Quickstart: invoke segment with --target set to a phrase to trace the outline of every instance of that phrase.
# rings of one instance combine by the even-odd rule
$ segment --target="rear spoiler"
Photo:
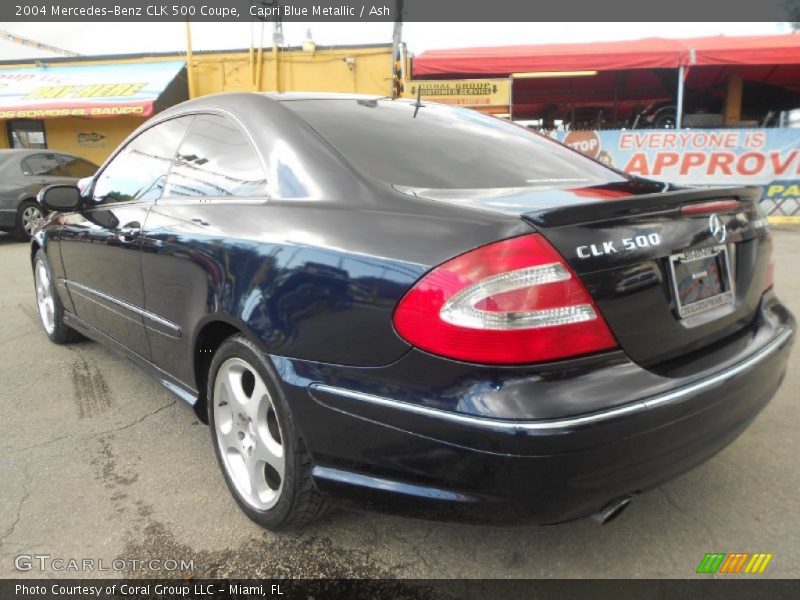
[[[758,202],[763,192],[759,187],[729,187],[724,188],[687,188],[620,198],[566,206],[523,214],[524,219],[539,227],[556,227],[591,222],[596,223],[616,220],[645,215],[659,214],[668,215],[672,213],[677,215],[681,206],[692,203],[720,199],[736,199],[743,203]]]

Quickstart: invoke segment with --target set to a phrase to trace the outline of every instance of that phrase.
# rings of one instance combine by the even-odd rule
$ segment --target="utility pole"
[[[274,63],[274,82],[273,87],[276,92],[280,92],[280,70],[279,55],[281,46],[283,43],[283,31],[281,17],[277,17],[273,23],[273,42],[272,51]]]
[[[681,129],[683,120],[683,109],[684,99],[685,79],[686,77],[684,65],[680,65],[678,71],[676,107],[675,129]]]
[[[191,29],[190,21],[187,19],[185,23],[186,49],[186,60],[187,78],[188,94],[190,100],[196,96],[195,80],[195,76],[193,60]]]
[[[404,59],[402,48],[403,0],[396,0],[396,16],[393,29],[392,52],[393,59],[392,72],[392,98],[396,98],[400,96],[403,90],[403,76],[404,67],[403,63]]]
[[[283,43],[283,35],[282,22],[280,14],[280,0],[250,0],[250,4],[269,9],[268,13],[273,17],[258,17],[261,22],[258,47],[257,51],[253,51],[253,35],[251,27],[251,47],[250,51],[251,71],[251,78],[255,91],[261,91],[262,87],[264,45],[264,32],[265,22],[273,21],[272,41],[273,87],[275,91],[279,91],[280,82],[279,71],[279,56],[280,48]]]

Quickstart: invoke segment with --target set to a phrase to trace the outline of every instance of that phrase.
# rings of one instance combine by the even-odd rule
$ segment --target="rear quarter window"
[[[266,177],[259,157],[246,136],[233,121],[223,116],[214,114],[200,114],[193,123],[179,148],[168,178],[165,195],[212,198],[267,197]]]

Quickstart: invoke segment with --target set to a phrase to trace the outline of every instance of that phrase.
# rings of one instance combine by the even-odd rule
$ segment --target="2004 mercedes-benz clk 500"
[[[173,107],[141,126],[81,188],[55,185],[39,195],[52,215],[32,240],[31,255],[39,310],[46,334],[56,343],[71,342],[80,334],[117,348],[206,416],[225,481],[245,514],[271,528],[301,524],[321,513],[329,495],[422,515],[553,523],[592,514],[607,520],[624,507],[632,494],[653,487],[703,462],[737,437],[774,395],[784,374],[796,324],[774,293],[770,235],[754,189],[686,190],[621,174],[533,132],[476,112],[429,103],[358,96],[232,94],[201,98]]]

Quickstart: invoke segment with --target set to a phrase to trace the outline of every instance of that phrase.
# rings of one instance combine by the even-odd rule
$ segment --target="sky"
[[[416,54],[432,49],[523,44],[625,40],[656,36],[680,38],[722,34],[732,36],[789,33],[791,28],[785,23],[555,23],[409,23],[404,24],[403,37],[410,51]],[[105,54],[186,51],[185,23],[38,23],[0,23],[0,29],[58,47],[88,55]],[[391,42],[392,23],[284,23],[284,41],[286,45],[300,45],[306,38],[308,29],[317,45],[341,45]],[[261,34],[261,23],[192,23],[193,50],[212,50],[249,47],[252,34],[257,44]],[[0,60],[49,57],[53,54],[0,40]],[[271,24],[267,24],[263,33],[264,45],[271,46]]]

